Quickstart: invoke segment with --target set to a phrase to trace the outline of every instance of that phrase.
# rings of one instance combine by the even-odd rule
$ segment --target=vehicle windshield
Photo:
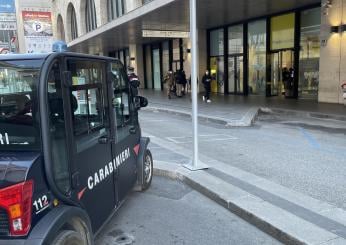
[[[43,62],[42,60],[13,60],[9,61],[0,61],[0,150],[40,150],[40,137],[37,93],[37,87],[39,75],[39,70]]]

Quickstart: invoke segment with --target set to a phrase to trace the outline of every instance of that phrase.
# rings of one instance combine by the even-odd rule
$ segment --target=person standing
[[[203,101],[206,101],[207,103],[211,103],[210,96],[211,90],[211,86],[212,78],[208,70],[207,69],[202,79],[202,82],[204,86],[205,90],[205,95],[203,97]]]
[[[139,94],[139,90],[140,84],[139,77],[137,76],[133,67],[128,67],[128,76],[129,82],[131,89],[133,95],[136,96]]]
[[[289,95],[289,87],[290,77],[290,73],[288,69],[286,68],[288,67],[284,67],[282,72],[282,76],[283,84],[285,92],[285,97],[288,97]]]
[[[182,79],[182,90],[183,90],[182,94],[185,95],[187,94],[187,87],[186,89],[187,81],[186,74],[184,70],[181,71]]]
[[[179,71],[176,71],[175,75],[176,89],[177,97],[182,97],[182,92],[183,82],[184,84],[183,79],[183,75],[181,70],[177,70]]]
[[[164,80],[165,84],[166,82],[167,93],[168,99],[171,99],[171,92],[173,88],[175,83],[175,79],[172,71],[168,71],[168,72],[165,77]]]

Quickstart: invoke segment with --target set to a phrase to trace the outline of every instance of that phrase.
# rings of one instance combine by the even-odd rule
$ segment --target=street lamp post
[[[192,107],[192,113],[193,135],[193,158],[191,163],[183,166],[187,168],[192,171],[200,170],[208,168],[203,164],[199,160],[198,137],[198,89],[197,85],[198,69],[198,49],[197,26],[197,15],[196,0],[190,0],[190,27],[191,49],[191,85]]]

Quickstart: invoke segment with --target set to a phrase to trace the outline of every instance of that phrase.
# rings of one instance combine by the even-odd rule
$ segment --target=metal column
[[[202,169],[206,169],[207,167],[199,161],[198,137],[198,89],[197,85],[198,69],[198,47],[197,24],[197,15],[196,0],[190,0],[190,27],[191,49],[191,53],[192,57],[191,62],[191,85],[192,107],[192,113],[193,135],[193,155],[192,164],[185,165],[183,166],[187,168],[192,171],[200,170]]]

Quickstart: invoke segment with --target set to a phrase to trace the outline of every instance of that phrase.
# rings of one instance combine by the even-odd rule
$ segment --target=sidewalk
[[[285,244],[313,244],[336,245],[346,244],[346,211],[327,203],[302,194],[237,168],[211,158],[200,153],[200,159],[209,165],[209,169],[191,172],[180,165],[189,161],[190,152],[186,149],[165,140],[153,136],[150,148],[155,156],[154,165],[154,174],[157,176],[162,176],[182,181],[193,189],[198,191],[225,208]],[[160,159],[160,155],[180,161],[171,161],[167,162]]]
[[[251,126],[260,112],[290,115],[295,115],[301,117],[324,119],[330,119],[346,121],[346,106],[337,104],[318,103],[314,101],[304,100],[285,99],[277,97],[268,98],[257,96],[250,96],[218,95],[214,94],[212,97],[212,103],[208,104],[202,101],[202,96],[199,96],[199,118],[208,121],[212,121],[230,126]],[[189,96],[182,98],[175,98],[168,100],[164,92],[151,90],[141,90],[140,93],[150,101],[147,110],[153,110],[162,111],[191,116],[191,101]]]

